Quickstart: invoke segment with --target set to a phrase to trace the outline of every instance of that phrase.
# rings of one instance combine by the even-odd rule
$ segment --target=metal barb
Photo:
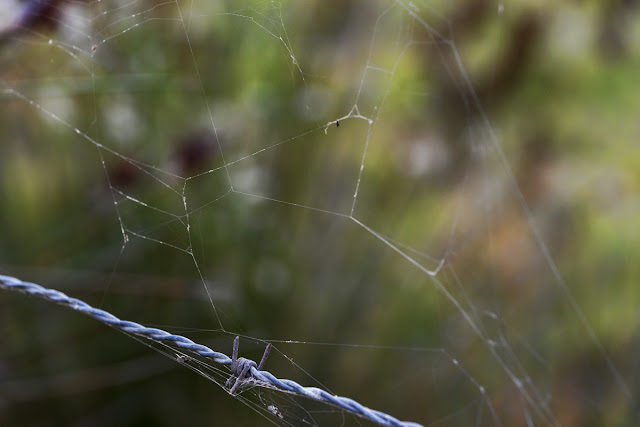
[[[271,342],[270,344],[269,342],[266,347],[265,351],[261,360],[259,364],[257,369],[259,370],[263,370],[264,365],[270,353],[272,346]]]
[[[234,339],[232,354],[232,366],[236,364],[238,358],[239,346],[239,336],[235,336],[237,337]]]
[[[251,367],[251,365],[247,363],[244,367],[242,371],[238,376],[233,386],[229,392],[231,395],[235,395],[237,388],[241,385],[245,378]]]
[[[247,379],[247,375],[251,373],[251,368],[255,367],[255,363],[251,360],[242,357],[238,358],[239,350],[239,335],[234,340],[232,354],[231,364],[230,368],[232,372],[231,377],[227,380],[225,384],[227,387],[231,386],[229,392],[231,395],[235,395],[237,390],[243,383]],[[270,353],[272,346],[270,342],[266,347],[266,348],[261,360],[257,367],[257,371],[262,371],[264,365]]]

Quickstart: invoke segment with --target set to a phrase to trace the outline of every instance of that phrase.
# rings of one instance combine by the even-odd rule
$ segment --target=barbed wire
[[[239,386],[252,379],[251,384],[259,386],[268,386],[277,390],[294,393],[316,401],[332,404],[346,411],[384,426],[403,427],[423,427],[419,423],[401,421],[383,412],[368,408],[352,399],[332,394],[324,390],[314,387],[305,387],[292,380],[278,378],[269,372],[262,369],[270,350],[269,344],[259,365],[253,360],[238,357],[239,337],[235,338],[232,359],[223,353],[215,351],[204,345],[196,343],[184,336],[172,334],[161,329],[146,327],[135,322],[122,320],[108,312],[94,307],[81,300],[71,297],[57,290],[45,288],[37,284],[23,281],[15,277],[0,275],[0,289],[14,291],[29,295],[36,296],[83,313],[112,327],[131,334],[178,347],[183,350],[187,350],[221,365],[228,366],[232,372],[227,384],[234,384],[228,392],[233,395]]]

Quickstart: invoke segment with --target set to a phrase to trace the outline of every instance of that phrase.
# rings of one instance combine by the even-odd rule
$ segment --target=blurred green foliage
[[[456,425],[501,424],[635,425],[640,379],[637,363],[640,225],[640,119],[640,12],[634,2],[471,1],[437,2],[350,1],[134,2],[103,1],[58,3],[53,21],[4,36],[0,51],[0,271],[65,291],[126,319],[190,332],[187,336],[229,354],[235,332],[259,339],[326,343],[322,345],[276,343],[276,347],[334,392],[407,420]],[[268,424],[264,413],[250,411],[205,379],[94,322],[37,301],[0,294],[0,425],[239,425]],[[282,356],[273,358],[270,371],[308,384],[311,380]],[[447,259],[435,280],[399,255],[391,244],[430,271]],[[247,344],[245,356],[259,359],[263,346]],[[353,216],[375,232],[369,232],[349,218],[357,186]],[[546,247],[561,276],[545,260]]]

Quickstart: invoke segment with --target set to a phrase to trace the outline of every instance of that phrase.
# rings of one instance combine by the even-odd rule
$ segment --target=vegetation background
[[[547,408],[562,425],[632,425],[638,422],[640,293],[640,10],[636,1],[414,1],[422,25],[394,1],[233,1],[58,2],[40,18],[15,29],[8,5],[0,53],[0,272],[60,290],[128,319],[173,330],[228,354],[236,332],[257,339],[326,343],[322,345],[275,342],[277,348],[333,391],[406,420],[447,425],[494,424],[489,405],[503,425],[546,424],[550,420],[532,408]],[[268,425],[271,415],[249,409],[207,379],[92,320],[44,302],[4,292],[0,296],[0,425]],[[365,142],[370,141],[354,217],[391,240],[420,251],[408,253],[430,270],[447,260],[437,279],[483,328],[481,340],[433,280],[355,222],[332,213],[349,215]],[[183,212],[182,190],[191,211],[189,233],[181,222],[122,198],[124,193],[179,216]],[[267,365],[278,376],[313,382],[278,353]],[[242,356],[259,359],[265,344],[246,338],[241,345]],[[534,406],[523,398],[504,367],[512,368],[533,394]],[[530,226],[535,223],[563,280],[554,274]],[[153,172],[176,191],[141,171],[131,159],[190,180]],[[326,210],[328,214],[240,193],[246,193]],[[468,90],[453,53],[458,53],[474,90]],[[359,113],[375,119],[374,125],[348,115],[357,101]],[[29,99],[58,115],[66,125],[29,104]],[[487,389],[489,406],[467,374]],[[394,71],[363,74],[369,57],[369,65]],[[236,161],[282,140],[287,142],[241,161]],[[574,306],[580,307],[596,338],[592,337]],[[501,151],[492,146],[489,129],[496,133]],[[210,290],[217,310],[211,308],[203,284]],[[116,153],[97,147],[75,129]],[[238,162],[209,174],[225,162]],[[341,415],[325,422],[341,424]],[[500,161],[504,155],[514,175]],[[126,224],[125,243],[119,218]]]

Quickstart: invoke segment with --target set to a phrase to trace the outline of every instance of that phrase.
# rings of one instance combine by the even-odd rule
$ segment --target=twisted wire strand
[[[383,412],[368,408],[352,399],[332,394],[324,390],[314,387],[306,387],[288,379],[279,379],[266,370],[259,370],[256,362],[252,360],[241,358],[242,363],[237,363],[233,366],[233,360],[225,354],[215,351],[204,345],[198,344],[183,336],[173,334],[157,328],[150,328],[131,321],[122,320],[110,313],[92,306],[81,300],[69,296],[57,290],[45,288],[37,284],[23,281],[15,277],[0,275],[0,289],[14,291],[29,295],[33,295],[88,315],[114,328],[155,341],[173,345],[181,349],[193,352],[218,364],[229,366],[239,381],[245,381],[251,378],[260,381],[251,384],[261,386],[260,382],[270,385],[277,390],[295,393],[313,400],[332,404],[358,416],[365,418],[383,426],[404,427],[423,427],[419,423],[401,421]],[[245,372],[244,378],[239,378],[239,371],[245,370],[246,366],[250,366]]]

